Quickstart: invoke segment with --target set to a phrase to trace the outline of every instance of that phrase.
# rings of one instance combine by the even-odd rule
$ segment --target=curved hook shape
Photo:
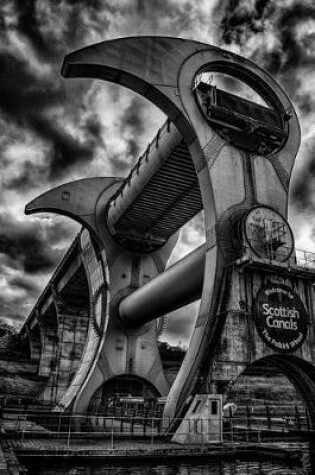
[[[116,178],[102,177],[90,178],[82,179],[58,186],[44,193],[27,204],[25,208],[26,215],[44,212],[52,212],[66,216],[73,219],[89,229],[95,235],[99,238],[99,232],[97,226],[95,213],[96,205],[101,195],[107,188],[120,180]]]
[[[143,36],[118,39],[99,43],[74,52],[65,57],[61,73],[65,77],[83,77],[96,78],[122,85],[133,90],[149,100],[162,110],[175,124],[188,142],[192,132],[188,117],[184,120],[185,113],[178,92],[177,78],[183,63],[188,57],[199,51],[206,50],[221,51],[219,48],[198,42],[179,38]]]

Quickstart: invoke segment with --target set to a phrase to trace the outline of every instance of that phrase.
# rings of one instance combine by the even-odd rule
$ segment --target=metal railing
[[[300,250],[296,250],[296,255],[295,257],[296,261],[296,265],[298,266],[315,269],[315,253],[314,253],[307,251]]]
[[[175,434],[186,445],[202,446],[209,443],[250,441],[258,442],[269,437],[280,439],[289,439],[291,434],[307,432],[311,429],[310,419],[306,410],[296,406],[281,410],[277,407],[269,406],[245,406],[238,409],[237,414],[226,410],[222,419],[179,419],[171,425],[176,428],[171,432],[164,429],[169,426],[169,421],[160,417],[111,417],[87,413],[80,414],[55,413],[42,410],[30,411],[18,411],[8,408],[3,410],[2,419],[0,423],[2,432],[7,436],[23,442],[28,439],[55,440],[63,446],[69,447],[81,440],[101,441],[106,449],[121,448],[126,440],[133,441],[143,441],[147,445],[160,444],[164,442],[170,442]]]
[[[287,258],[290,250],[284,247],[280,250],[273,252],[272,250],[268,250],[265,252],[255,252],[255,246],[250,246],[249,244],[243,246],[240,256],[239,260],[244,260],[248,259],[251,261],[259,261],[268,263],[273,264],[279,264],[288,267],[299,267],[305,270],[315,271],[315,253],[308,251],[297,249],[293,251],[289,258]]]

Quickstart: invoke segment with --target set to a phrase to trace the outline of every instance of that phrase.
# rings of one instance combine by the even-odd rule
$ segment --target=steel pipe
[[[135,328],[195,301],[201,296],[204,276],[204,266],[206,246],[202,245],[187,256],[170,267],[164,272],[122,300],[119,306],[119,315],[123,325],[130,328]]]

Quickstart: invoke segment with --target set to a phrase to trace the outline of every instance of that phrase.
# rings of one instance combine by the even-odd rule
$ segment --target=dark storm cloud
[[[77,42],[80,41],[86,32],[85,30],[90,21],[97,19],[97,13],[102,9],[103,5],[102,0],[70,0],[60,1],[22,0],[24,1],[16,0],[8,3],[14,5],[16,13],[17,22],[16,27],[18,32],[23,35],[29,41],[39,57],[46,61],[50,61],[58,59],[60,61],[65,52],[65,49],[71,45],[75,47]],[[58,21],[62,24],[63,28],[62,34],[57,33],[59,28]],[[103,22],[102,27],[106,26]]]
[[[161,20],[166,17],[168,18],[170,24],[175,28],[171,34],[175,36],[181,31],[192,30],[193,22],[198,19],[201,20],[201,14],[196,8],[196,2],[188,0],[184,2],[177,3],[167,0],[157,0],[150,2],[146,0],[137,0],[137,12],[139,16],[148,21],[153,31],[157,29],[162,22]]]
[[[308,56],[307,51],[300,39],[297,38],[296,29],[297,25],[310,19],[315,18],[315,5],[309,5],[301,3],[295,3],[290,7],[284,8],[279,15],[278,20],[275,26],[279,34],[279,38],[281,45],[282,53],[286,53],[284,58],[279,58],[279,62],[281,65],[281,71],[284,71],[288,68],[292,67],[296,68],[307,65],[314,65],[314,58],[312,59]]]
[[[91,138],[95,139],[97,141],[101,141],[102,131],[103,133],[102,127],[97,117],[98,116],[92,114],[92,115],[88,117],[85,124],[85,128]]]
[[[19,313],[16,313],[12,312],[12,307],[8,305],[3,305],[0,301],[0,324],[6,324],[12,326],[17,329],[18,329],[21,324],[25,321],[25,316]]]
[[[225,12],[221,21],[221,40],[228,45],[234,43],[241,45],[245,44],[251,36],[261,32],[264,30],[264,16],[271,0],[258,0],[254,3],[250,2],[246,2],[243,0],[230,0],[226,3]]]
[[[60,107],[67,101],[65,90],[61,83],[57,80],[38,78],[29,70],[26,62],[3,52],[0,56],[0,63],[2,70],[0,78],[0,109],[21,127],[30,129],[50,147],[51,151],[46,157],[48,172],[48,178],[53,179],[62,177],[68,170],[81,163],[85,164],[93,159],[95,146],[99,142],[100,126],[95,118],[89,118],[87,122],[83,127],[84,140],[78,140],[65,130],[61,123],[57,122],[55,118],[51,117],[50,111],[53,106]],[[33,184],[32,177],[29,170],[22,170],[19,181],[24,180],[24,186]],[[11,189],[15,182],[8,185]]]
[[[35,0],[15,0],[14,4],[17,12],[17,29],[28,38],[32,45],[39,55],[46,59],[55,57],[56,53],[56,46],[58,44],[42,34],[36,6],[38,2]]]
[[[68,48],[75,41],[73,28],[77,28],[81,33],[86,16],[82,15],[76,22],[75,18],[76,12],[81,12],[80,5],[84,2],[55,4],[51,2],[43,3],[30,0],[23,2],[6,2],[6,6],[15,9],[15,22],[8,20],[4,12],[6,8],[1,9],[3,29],[1,35],[3,44],[7,44],[8,48],[1,48],[0,59],[0,113],[24,131],[30,131],[42,140],[43,146],[50,151],[45,157],[47,172],[47,179],[60,179],[75,167],[89,163],[94,157],[96,148],[100,143],[101,126],[96,122],[98,117],[88,118],[78,124],[77,117],[79,111],[84,112],[83,100],[89,85],[83,82],[71,84],[71,88],[66,86],[66,81],[60,77],[60,68],[63,56],[66,52],[66,43]],[[23,182],[25,188],[33,186],[33,175],[24,167],[19,176],[7,183],[10,189]],[[19,35],[19,39],[26,44],[30,54],[18,53],[16,48],[9,48],[13,32]],[[49,11],[55,8],[59,7],[60,23],[65,22],[59,33],[57,24],[54,29],[53,19],[49,18]],[[65,128],[65,123],[73,124],[73,128],[78,130],[77,138]],[[99,7],[99,2],[90,2],[89,11]],[[72,110],[74,99],[76,103],[76,111]],[[56,117],[55,110],[64,111]],[[39,71],[41,61],[43,65],[43,72]],[[39,63],[35,68],[31,61]]]
[[[302,23],[311,19],[315,19],[315,5],[299,2],[295,2],[288,5],[284,2],[270,2],[270,0],[256,0],[256,2],[246,2],[243,0],[229,0],[226,5],[226,12],[223,16],[221,22],[221,43],[228,45],[235,44],[242,47],[251,39],[263,32],[272,26],[273,32],[278,40],[273,49],[266,48],[262,42],[260,51],[254,50],[255,60],[262,60],[262,66],[268,70],[271,74],[282,74],[293,67],[295,71],[302,66],[312,66],[315,59],[311,57],[304,41],[297,34],[296,27]],[[311,42],[311,38],[309,36],[306,41]]]
[[[106,148],[106,144],[101,141],[102,128],[95,116],[93,125],[89,120],[85,123],[76,121],[79,111],[84,112],[83,100],[92,81],[67,81],[60,78],[60,66],[65,53],[89,43],[94,34],[105,40],[111,29],[120,26],[117,18],[121,18],[131,30],[148,29],[151,33],[162,28],[161,34],[177,34],[182,30],[189,29],[190,22],[200,22],[204,21],[202,13],[192,1],[178,2],[157,0],[150,2],[137,1],[131,2],[75,1],[51,2],[7,0],[0,9],[3,25],[2,36],[4,43],[10,45],[12,33],[16,33],[19,40],[30,48],[30,57],[26,54],[16,54],[16,48],[3,48],[0,58],[1,71],[0,82],[0,109],[24,131],[29,129],[43,141],[43,147],[49,148],[49,152],[45,154],[45,165],[48,172],[41,177],[54,181],[63,179],[75,168],[92,162],[101,146]],[[118,154],[112,154],[111,161],[116,163],[118,172],[125,171],[141,151],[138,145],[137,134],[142,133],[140,119],[143,106],[137,97],[132,102],[132,108],[127,113],[121,125],[122,139],[126,141],[125,158]],[[19,175],[9,180],[6,185],[11,189],[21,184],[25,189],[34,186],[34,177],[25,163]],[[32,66],[32,55],[44,68],[48,66],[51,70],[49,74],[40,75]],[[70,122],[79,133],[75,137],[64,124]],[[51,112],[56,106],[62,110],[62,121]],[[124,36],[125,31],[122,32],[116,36]],[[76,111],[72,110],[74,102]]]
[[[302,92],[295,95],[295,98],[298,105],[299,109],[303,116],[306,116],[313,113],[315,108],[315,97],[309,93],[307,92]]]
[[[297,26],[310,19],[315,19],[315,5],[308,5],[300,3],[296,3],[282,11],[275,28],[279,31],[279,39],[281,43],[281,51],[273,52],[273,58],[270,63],[267,59],[267,55],[265,55],[265,66],[271,73],[278,74],[282,85],[291,98],[298,107],[301,118],[303,121],[303,115],[311,114],[314,110],[314,98],[308,93],[303,92],[301,83],[304,74],[308,71],[314,71],[315,63],[314,48],[311,55],[309,49],[305,47],[302,40],[297,36]],[[315,155],[315,145],[314,140],[303,146],[307,153],[303,153],[303,165],[297,175],[293,175],[291,190],[291,202],[298,210],[303,211],[314,210],[315,205],[314,201]],[[313,37],[313,49],[315,46],[315,42]]]
[[[78,140],[63,131],[60,126],[49,120],[41,120],[37,125],[37,130],[45,139],[49,140],[52,144],[51,156],[49,165],[50,169],[49,176],[52,180],[60,178],[70,169],[81,164],[85,164],[93,159],[94,155],[94,141],[91,139],[87,139],[80,143]]]
[[[59,244],[64,241],[72,242],[73,237],[80,227],[78,224],[73,221],[66,218],[61,221],[52,219],[52,221],[49,221],[49,227],[44,228],[45,239],[49,246],[55,246]]]
[[[36,113],[41,112],[44,107],[48,108],[53,105],[60,104],[65,98],[64,92],[53,78],[47,79],[40,78],[31,72],[27,59],[16,58],[12,53],[2,52],[0,55],[1,73],[0,92],[1,92],[0,101],[1,108],[11,116],[12,116],[23,125],[23,121],[27,122],[28,117],[32,117]]]
[[[16,287],[32,293],[37,292],[38,288],[33,278],[23,275],[18,275],[8,279],[8,284],[12,287]]]
[[[305,144],[305,149],[303,156],[303,166],[298,174],[293,175],[290,197],[298,211],[308,211],[315,212],[315,196],[314,192],[315,174],[315,137],[314,137]]]
[[[19,193],[29,189],[31,189],[47,180],[47,171],[45,166],[40,166],[28,160],[26,160],[19,168],[17,172],[13,177],[6,174],[2,177],[1,182],[2,188],[5,190],[18,190]]]
[[[6,214],[2,213],[0,216],[0,253],[9,258],[12,267],[23,269],[26,273],[33,274],[51,271],[57,265],[63,254],[61,250],[53,248],[50,241],[49,236],[38,224],[37,228],[34,222],[25,222],[15,221],[14,218]]]
[[[120,176],[126,175],[131,168],[145,150],[148,144],[143,142],[142,138],[146,130],[146,115],[148,111],[148,107],[146,102],[141,96],[131,96],[128,106],[123,111],[123,113],[118,122],[118,133],[121,140],[124,145],[122,150],[118,152],[114,150],[107,154],[107,157],[112,166],[113,173]],[[105,133],[105,141],[106,139],[106,134],[111,134],[110,128],[108,128]],[[155,129],[150,139],[151,141],[157,132]],[[115,88],[115,95],[118,92]]]
[[[126,160],[125,153],[115,153],[115,152],[110,155],[109,159],[112,164],[112,169],[114,170],[113,175],[118,176],[123,176],[127,175],[130,168],[131,163],[127,161]]]
[[[143,133],[145,128],[144,124],[145,108],[145,104],[142,98],[136,96],[132,98],[129,106],[125,111],[121,121],[120,127],[120,131],[122,135],[125,139],[127,144],[126,151],[127,155],[134,159],[137,158],[142,151],[139,145],[139,138]]]

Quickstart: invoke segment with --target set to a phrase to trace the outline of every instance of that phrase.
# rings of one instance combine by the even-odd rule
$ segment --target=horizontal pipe
[[[170,267],[164,272],[122,300],[119,306],[119,313],[121,321],[125,326],[135,328],[195,301],[201,296],[204,276],[204,266],[206,247],[202,245],[187,256]]]

